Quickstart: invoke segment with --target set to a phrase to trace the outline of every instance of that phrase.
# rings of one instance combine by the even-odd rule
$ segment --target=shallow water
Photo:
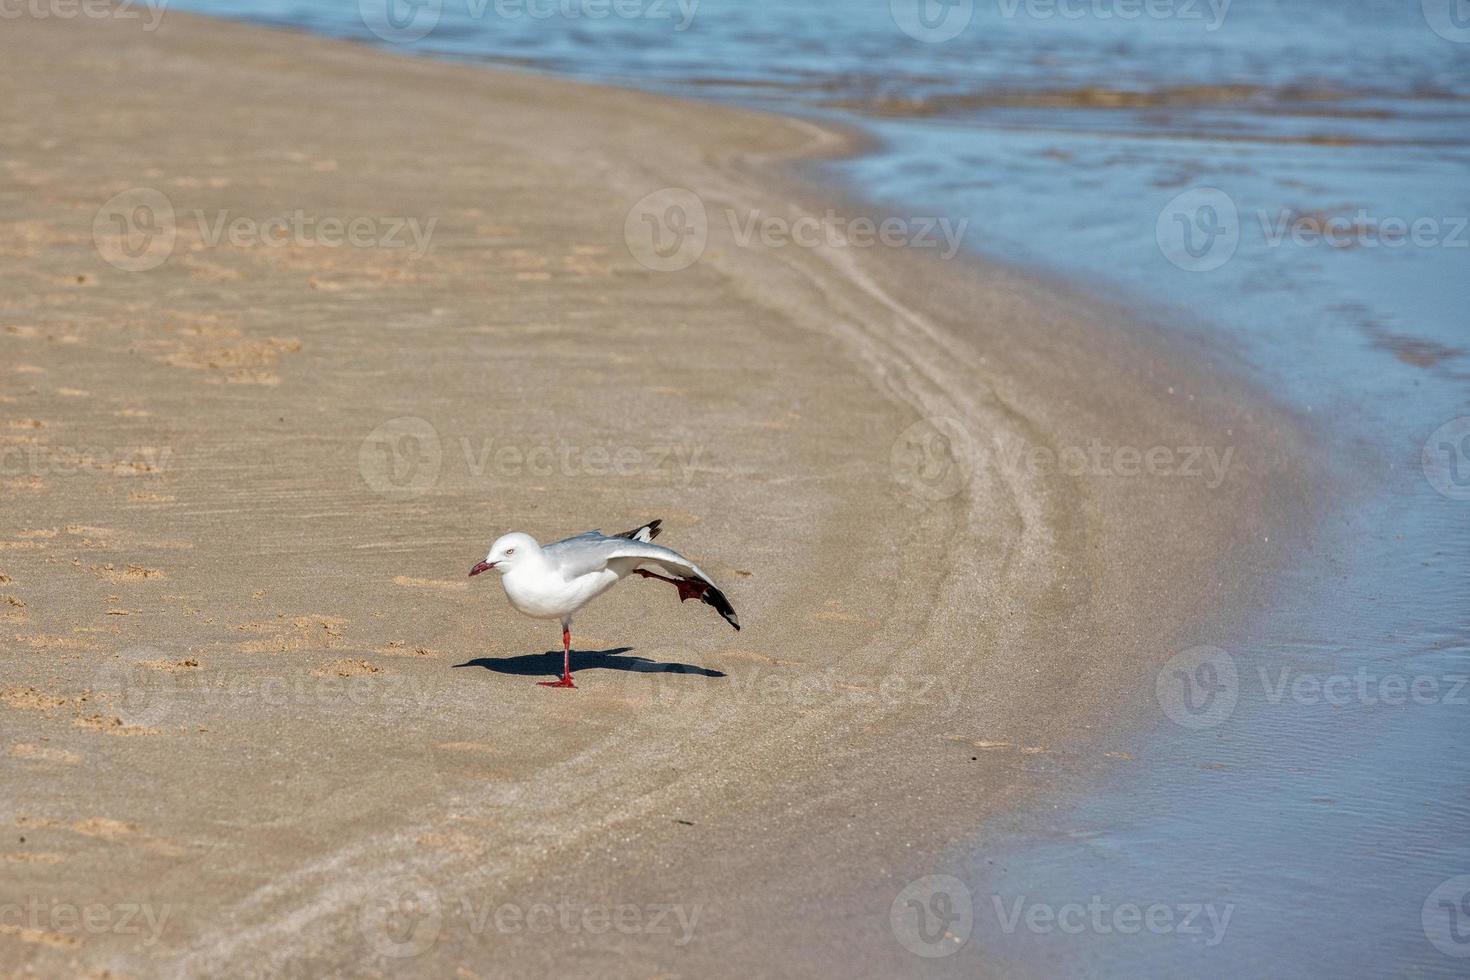
[[[1393,2],[1040,0],[931,3],[821,0],[641,0],[597,7],[597,0],[434,0],[388,22],[376,0],[200,0],[172,6],[293,26],[434,56],[500,63],[832,117],[868,128],[881,142],[876,153],[829,167],[832,176],[905,213],[968,219],[967,248],[1118,291],[1180,329],[1203,331],[1285,404],[1316,423],[1334,474],[1317,495],[1324,508],[1313,546],[1282,575],[1272,608],[1234,635],[1198,637],[1213,649],[1185,652],[1157,678],[1158,719],[1145,754],[1012,830],[989,827],[965,866],[974,937],[953,956],[915,961],[915,968],[965,971],[972,960],[1025,975],[1466,975],[1470,964],[1470,884],[1470,818],[1470,602],[1470,421],[1470,334],[1470,11],[1456,1]]]

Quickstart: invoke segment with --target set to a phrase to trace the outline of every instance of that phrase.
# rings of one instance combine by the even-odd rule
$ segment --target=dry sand
[[[1065,774],[1114,772],[1157,721],[1156,665],[1249,608],[1301,511],[1296,426],[1188,348],[1095,301],[972,261],[907,250],[741,246],[723,215],[820,213],[830,202],[791,175],[795,160],[849,151],[851,138],[801,122],[558,81],[396,58],[377,51],[172,14],[155,35],[119,21],[8,20],[0,40],[4,63],[0,345],[0,773],[0,973],[136,975],[739,976],[985,972],[983,950],[931,963],[905,951],[889,928],[889,903],[908,880],[950,870],[994,815],[1050,791]],[[635,579],[584,612],[574,631],[577,692],[536,687],[559,663],[555,626],[514,615],[494,581],[464,577],[495,536],[514,527],[547,538],[597,526],[616,531],[652,518],[727,589],[746,627],[740,634],[657,583]],[[695,191],[711,219],[703,258],[677,273],[646,269],[624,237],[634,202],[668,186]],[[292,230],[285,245],[207,240],[222,215],[260,221],[299,210],[307,217],[435,223],[428,247],[326,247]],[[1015,454],[1091,445],[1201,447],[1233,454],[1226,476],[1122,475],[1110,465],[1073,476]],[[175,211],[177,237],[157,268],[127,272],[104,201],[136,187],[159,192]]]

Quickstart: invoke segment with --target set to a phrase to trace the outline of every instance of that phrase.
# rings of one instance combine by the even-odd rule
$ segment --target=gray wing
[[[623,566],[619,571],[626,573],[641,565],[648,564],[656,565],[677,579],[702,583],[700,598],[713,607],[736,629],[740,628],[733,608],[721,590],[698,566],[670,548],[635,539],[605,536],[597,532],[589,532],[546,546],[543,551],[549,561],[567,579],[573,578],[606,568],[615,560]]]
[[[590,540],[607,539],[598,528],[543,546],[543,552],[548,553],[574,544]]]
[[[658,536],[661,530],[661,519],[656,519],[648,523],[614,536],[611,538],[649,541]],[[559,546],[586,539],[595,539],[608,540],[609,536],[603,535],[600,529],[593,529],[580,534],[545,546],[544,551]]]
[[[606,567],[613,559],[636,559],[629,567],[647,563],[659,565],[671,574],[684,578],[693,578],[711,585],[715,584],[696,565],[673,550],[659,545],[622,537],[608,537],[595,530],[544,546],[543,552],[552,565],[568,579],[577,577]]]

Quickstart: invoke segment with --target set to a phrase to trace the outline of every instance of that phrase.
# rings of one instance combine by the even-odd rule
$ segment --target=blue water
[[[991,829],[962,860],[974,910],[974,937],[951,958],[915,961],[915,970],[967,972],[972,962],[1022,975],[1467,976],[1470,963],[1470,878],[1470,811],[1470,689],[1454,690],[1470,663],[1470,420],[1470,333],[1470,5],[1457,0],[1238,0],[1234,3],[978,0],[917,9],[910,1],[626,0],[600,19],[596,0],[432,0],[388,21],[378,0],[188,0],[171,6],[300,28],[437,57],[505,64],[833,118],[868,129],[879,141],[873,154],[829,166],[827,175],[896,210],[971,219],[965,245],[992,258],[1041,269],[1127,296],[1162,322],[1208,333],[1284,404],[1312,421],[1329,464],[1313,546],[1274,583],[1274,606],[1237,634],[1197,638],[1222,652],[1164,677],[1147,752],[1047,809],[1050,833],[1036,833],[1037,815]],[[1091,918],[1075,932],[1045,926],[1045,912],[1086,905],[1210,909],[1217,928],[1120,930]],[[1167,697],[1176,680],[1193,695],[1228,690],[1235,707],[1205,727]],[[1043,908],[1035,929],[996,910]],[[1352,693],[1325,702],[1312,686],[1325,680]],[[1424,693],[1392,705],[1399,682]],[[1220,689],[1224,656],[1236,679]]]

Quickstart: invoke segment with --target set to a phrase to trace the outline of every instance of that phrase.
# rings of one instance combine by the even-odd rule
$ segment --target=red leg
[[[556,681],[538,682],[539,686],[544,686],[560,688],[575,688],[570,672],[569,663],[570,637],[569,627],[564,624],[562,634],[564,649],[564,667],[562,679]]]
[[[694,580],[669,578],[640,568],[634,569],[634,573],[644,577],[657,579],[675,585],[679,592],[681,602],[691,598],[698,599],[703,597],[707,589],[705,584]]]

